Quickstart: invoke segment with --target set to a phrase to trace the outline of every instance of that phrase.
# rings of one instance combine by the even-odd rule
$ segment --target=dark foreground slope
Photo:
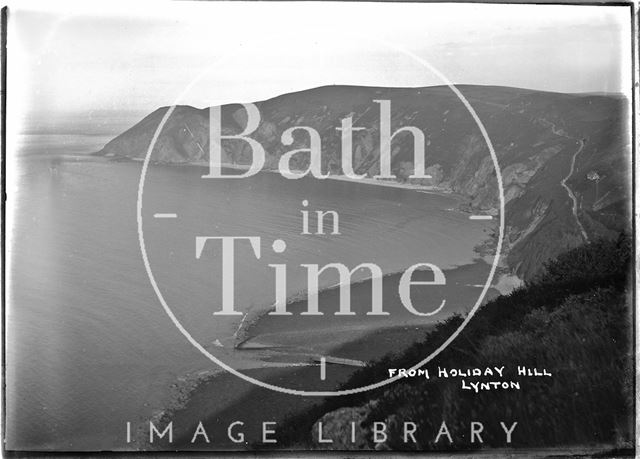
[[[458,87],[479,115],[493,143],[501,170],[506,204],[506,236],[503,252],[507,265],[522,278],[531,279],[546,260],[569,248],[598,237],[612,237],[625,227],[629,215],[630,189],[630,149],[626,119],[628,102],[620,96],[558,94],[513,88],[463,85]],[[354,134],[353,148],[356,173],[372,176],[379,172],[379,105],[373,100],[390,100],[391,106],[392,130],[405,126],[416,126],[426,134],[426,163],[431,179],[409,179],[413,169],[413,146],[411,136],[403,134],[396,138],[392,147],[392,169],[399,181],[414,181],[465,196],[469,211],[498,212],[499,204],[495,169],[480,131],[465,107],[448,87],[411,88],[378,88],[347,86],[328,86],[280,96],[257,104],[261,114],[261,123],[252,137],[261,142],[267,152],[266,168],[275,169],[282,154],[293,149],[308,147],[308,135],[301,131],[294,134],[294,145],[284,146],[281,140],[282,132],[294,126],[309,126],[317,130],[321,137],[323,171],[341,175],[339,120],[352,115],[355,126],[366,128]],[[185,163],[208,160],[209,147],[209,110],[179,105],[168,119],[152,152],[152,161],[164,163]],[[155,131],[167,111],[166,107],[157,110],[106,145],[98,154],[116,158],[141,158],[146,154]],[[246,113],[239,104],[222,106],[222,129],[224,134],[237,134],[245,128]],[[245,141],[223,142],[225,163],[250,164],[251,152]],[[307,168],[309,157],[299,153],[293,164],[294,168]]]
[[[417,378],[408,378],[387,387],[357,395],[331,398],[288,420],[279,430],[279,447],[348,449],[361,448],[407,450],[474,449],[481,445],[469,443],[470,421],[478,421],[489,427],[483,432],[484,447],[504,447],[504,432],[498,427],[501,420],[508,426],[517,420],[518,426],[511,446],[540,448],[573,445],[608,445],[620,448],[632,448],[634,439],[633,414],[633,361],[632,243],[629,237],[622,235],[613,241],[599,240],[567,252],[547,264],[545,272],[527,286],[489,302],[474,317],[456,340],[429,364],[428,368],[466,368],[502,365],[512,369],[519,365],[548,369],[554,375],[549,378],[511,378],[521,381],[522,390],[479,392],[461,390],[459,381]],[[401,354],[382,359],[355,373],[343,387],[359,387],[387,378],[387,368],[409,368],[442,343],[462,321],[461,317],[453,317],[440,325],[423,340]],[[382,421],[388,425],[388,440],[378,446],[373,443],[371,431],[373,423]],[[416,443],[404,443],[401,428],[405,420],[417,423]],[[455,442],[441,441],[434,445],[434,439],[444,419]],[[357,422],[359,432],[355,446],[345,432],[352,420]],[[334,439],[333,445],[318,444],[317,423],[323,421],[323,437]]]

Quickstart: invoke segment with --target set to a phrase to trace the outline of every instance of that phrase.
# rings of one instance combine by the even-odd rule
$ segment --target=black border
[[[49,451],[7,450],[5,445],[6,429],[6,273],[6,158],[7,80],[7,30],[9,15],[9,7],[4,5],[0,11],[0,114],[0,166],[1,204],[0,217],[1,278],[2,286],[0,295],[2,315],[2,394],[1,407],[2,411],[0,435],[1,444],[0,457],[22,458],[47,457],[127,457],[143,455],[154,457],[173,457],[177,455],[195,457],[245,457],[298,458],[322,456],[327,457],[351,457],[355,458],[400,456],[407,457],[429,456],[433,457],[466,456],[482,457],[509,456],[537,456],[570,457],[574,455],[556,454],[552,448],[538,449],[534,448],[522,449],[511,448],[473,451],[430,452],[356,451],[289,451],[285,450],[269,451],[142,451],[138,452],[92,451],[81,452],[71,451]],[[636,156],[637,148],[636,128],[638,80],[636,76],[638,71],[637,55],[638,51],[638,13],[635,1],[579,0],[538,0],[532,1],[502,0],[367,0],[372,3],[429,3],[485,4],[508,5],[612,6],[629,7],[631,31],[631,102],[630,107],[631,150],[632,224],[634,257],[639,258],[636,218]],[[636,265],[632,275],[633,324],[634,366],[633,383],[636,396],[634,400],[634,433],[637,442],[639,433],[638,416],[639,402],[638,355],[637,298],[638,268]],[[598,449],[586,454],[590,457],[634,457],[637,444],[631,449],[603,451]],[[289,2],[307,1],[314,2],[341,2],[345,0],[283,0]],[[238,0],[173,0],[178,1],[242,1]],[[272,0],[250,0],[264,2]]]
[[[1,74],[0,83],[1,87],[0,106],[1,113],[0,120],[0,147],[1,151],[0,168],[1,194],[2,201],[1,208],[1,217],[0,230],[2,235],[1,246],[1,273],[2,329],[2,403],[1,407],[2,411],[1,428],[0,434],[2,439],[2,453],[5,454],[6,422],[6,338],[5,329],[6,325],[5,321],[6,313],[6,290],[5,273],[6,263],[6,203],[7,199],[6,188],[6,112],[7,74],[7,41],[8,7],[4,6],[0,13],[0,33]]]

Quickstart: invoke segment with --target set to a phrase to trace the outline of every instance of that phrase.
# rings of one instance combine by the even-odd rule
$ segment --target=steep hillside
[[[543,448],[564,445],[597,445],[596,450],[608,447],[627,448],[634,446],[633,408],[633,318],[632,283],[633,243],[629,236],[621,235],[615,239],[594,241],[566,252],[547,264],[546,270],[532,283],[505,296],[498,297],[481,308],[458,338],[427,366],[433,373],[431,378],[408,378],[366,393],[324,399],[311,409],[291,417],[284,425],[279,436],[279,447],[329,449],[458,450],[505,446],[504,433],[494,427],[501,421],[519,423],[510,446]],[[462,317],[452,317],[441,323],[421,341],[403,352],[383,358],[358,371],[341,388],[359,387],[386,378],[389,368],[409,368],[446,340],[462,321]],[[505,373],[522,384],[521,390],[495,390],[475,392],[461,389],[460,382],[436,376],[436,367],[461,369],[485,367],[504,364]],[[469,421],[482,421],[486,427],[483,445],[469,443]],[[514,374],[517,366],[548,369],[553,376],[533,379]],[[373,424],[383,420],[389,428],[387,441],[375,444],[372,433]],[[402,427],[405,420],[418,424],[416,443],[404,441]],[[444,419],[454,441],[433,441]],[[360,428],[355,442],[351,441],[348,429],[353,420]],[[323,438],[335,441],[331,443],[318,443],[318,422],[322,422]],[[493,377],[476,377],[477,381],[488,381]]]
[[[498,156],[505,192],[507,229],[503,263],[522,278],[529,279],[538,271],[544,261],[587,240],[602,236],[609,237],[628,225],[630,194],[630,148],[626,126],[627,100],[618,96],[558,94],[503,87],[458,86],[484,123]],[[308,135],[298,130],[290,147],[281,143],[281,133],[293,126],[313,126],[321,135],[323,171],[341,175],[340,119],[352,116],[354,126],[366,128],[353,134],[354,171],[372,176],[379,172],[379,127],[380,107],[373,99],[391,100],[392,131],[403,126],[416,126],[425,133],[427,173],[433,178],[419,180],[407,178],[413,171],[413,138],[407,134],[400,134],[392,143],[392,170],[400,181],[416,181],[420,184],[459,194],[467,199],[466,210],[494,213],[498,211],[497,183],[493,164],[479,129],[462,103],[448,87],[408,88],[380,88],[341,86],[328,86],[280,96],[257,104],[261,114],[261,123],[252,137],[261,142],[267,152],[266,168],[275,169],[282,154],[293,149],[308,147]],[[163,163],[207,161],[209,148],[209,110],[178,105],[167,122],[152,153],[152,161]],[[166,107],[157,110],[109,143],[97,154],[113,157],[141,158],[145,155],[155,131],[166,111]],[[222,134],[238,134],[246,125],[246,114],[240,105],[222,106]],[[228,142],[223,143],[225,163],[250,164],[251,151],[246,142]],[[293,168],[306,169],[309,158],[299,154]]]

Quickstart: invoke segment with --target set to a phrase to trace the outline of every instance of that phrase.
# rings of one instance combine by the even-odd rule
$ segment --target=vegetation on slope
[[[522,390],[479,392],[463,391],[456,382],[418,378],[407,378],[372,392],[345,397],[328,398],[308,411],[288,420],[279,431],[279,445],[316,447],[312,433],[314,423],[324,415],[344,407],[364,407],[361,429],[369,434],[366,440],[369,447],[374,448],[370,433],[372,422],[386,420],[391,427],[385,447],[396,449],[453,449],[479,447],[468,443],[470,421],[496,425],[501,421],[520,423],[512,445],[540,447],[577,444],[605,444],[627,445],[633,438],[633,363],[632,332],[633,314],[631,294],[632,240],[622,233],[616,240],[598,240],[566,252],[547,264],[543,273],[523,287],[508,295],[497,298],[480,309],[458,338],[427,367],[469,368],[497,365],[546,368],[554,374],[552,378],[529,378],[522,381]],[[388,356],[355,373],[342,388],[358,387],[385,379],[389,368],[409,368],[447,339],[463,319],[457,315],[442,323],[421,342],[414,345],[401,355]],[[403,442],[401,428],[403,420],[417,423],[417,444]],[[452,436],[460,441],[432,443],[443,419],[447,421]],[[487,430],[483,437],[486,446],[504,446],[504,432]]]
[[[494,86],[460,85],[459,89],[475,109],[490,137],[500,166],[505,198],[506,233],[502,253],[510,270],[522,279],[531,280],[546,260],[589,239],[615,236],[628,221],[630,196],[630,155],[627,123],[628,101],[619,95],[563,94]],[[342,174],[340,121],[349,116],[360,130],[353,133],[353,160],[356,173],[374,177],[380,170],[380,105],[373,100],[389,100],[391,104],[391,127],[416,126],[425,134],[427,172],[432,179],[408,178],[413,170],[413,137],[404,132],[395,137],[392,148],[392,172],[401,181],[415,182],[465,196],[468,211],[497,213],[499,207],[497,177],[487,146],[475,122],[463,104],[448,87],[406,88],[382,88],[351,86],[326,86],[283,95],[257,104],[261,117],[260,125],[251,136],[263,145],[267,154],[265,169],[277,169],[279,160],[286,151],[309,147],[309,135],[295,130],[293,145],[283,146],[281,134],[295,126],[313,127],[321,137],[322,168],[325,173]],[[161,163],[185,163],[208,160],[209,150],[209,110],[178,105],[168,119],[156,142],[151,159]],[[168,110],[162,107],[106,145],[98,154],[114,158],[144,158],[155,131]],[[245,129],[247,114],[239,104],[231,104],[221,107],[221,125],[223,134],[236,134]],[[223,142],[224,162],[248,165],[252,160],[252,150],[247,142]],[[294,154],[293,169],[306,169],[311,158],[307,153]],[[561,184],[564,179],[579,204],[574,216],[572,198]]]

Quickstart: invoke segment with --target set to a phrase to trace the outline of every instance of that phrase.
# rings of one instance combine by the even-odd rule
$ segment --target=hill
[[[525,280],[532,279],[546,261],[567,249],[599,237],[612,237],[628,225],[630,194],[630,148],[627,124],[628,101],[621,96],[592,94],[572,95],[502,87],[460,85],[459,89],[473,106],[486,128],[497,154],[504,184],[506,228],[503,265]],[[294,145],[285,147],[281,142],[282,132],[293,126],[310,126],[320,133],[323,154],[322,161],[323,171],[340,175],[340,119],[352,115],[355,125],[366,129],[354,133],[353,145],[355,172],[372,176],[379,172],[379,106],[373,99],[391,100],[392,130],[409,125],[419,127],[426,135],[426,163],[431,179],[410,179],[413,168],[413,147],[411,135],[403,134],[394,139],[392,147],[392,170],[400,181],[416,181],[443,191],[456,193],[466,198],[465,210],[494,213],[498,212],[497,184],[494,167],[481,134],[466,108],[448,87],[406,88],[383,88],[348,86],[326,86],[281,96],[257,103],[262,121],[253,136],[267,151],[266,168],[275,169],[283,152],[309,145],[305,134],[294,135]],[[207,160],[209,148],[209,110],[178,105],[168,120],[152,152],[152,161],[162,163],[187,163]],[[157,127],[168,108],[164,107],[155,111],[109,143],[97,154],[115,158],[143,158]],[[232,104],[221,108],[223,134],[237,134],[245,128],[246,114],[240,105]],[[245,142],[224,142],[224,160],[229,163],[248,164],[251,160],[251,150]],[[301,169],[307,166],[309,159],[300,154],[295,165]],[[490,242],[479,250],[493,253]]]
[[[616,240],[598,240],[571,250],[546,264],[544,272],[528,285],[488,303],[480,309],[458,338],[427,366],[461,369],[491,366],[545,368],[552,377],[527,378],[511,375],[521,386],[521,390],[499,390],[479,392],[461,390],[459,381],[437,378],[407,378],[367,393],[326,399],[312,408],[288,419],[279,432],[279,447],[294,448],[425,450],[452,450],[507,446],[498,422],[519,422],[518,430],[509,446],[542,448],[572,445],[607,445],[614,448],[633,447],[634,436],[633,415],[634,385],[632,239],[621,234]],[[389,368],[409,368],[442,343],[460,323],[462,317],[453,317],[439,325],[420,342],[397,355],[390,355],[355,373],[340,389],[359,387],[387,378]],[[469,442],[469,425],[472,420],[490,427],[483,434],[484,445]],[[386,441],[376,444],[372,435],[374,421],[388,425]],[[416,442],[405,442],[402,426],[406,420],[417,424]],[[434,441],[444,419],[455,442]],[[323,438],[335,440],[333,444],[318,443],[318,421],[323,423]],[[351,422],[359,426],[356,442],[352,444],[348,429]],[[486,380],[492,378],[466,378],[470,380]]]

